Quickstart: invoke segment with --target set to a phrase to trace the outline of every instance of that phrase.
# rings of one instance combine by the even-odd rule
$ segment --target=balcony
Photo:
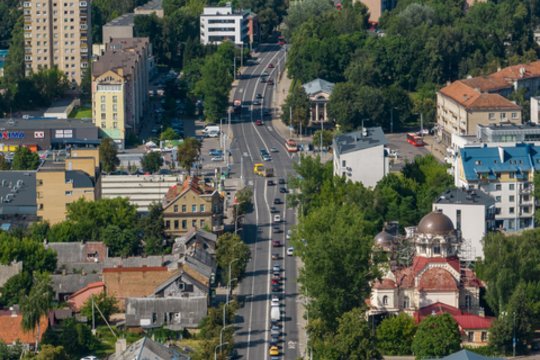
[[[529,187],[520,187],[520,194],[530,194],[532,191],[532,186],[527,186]]]

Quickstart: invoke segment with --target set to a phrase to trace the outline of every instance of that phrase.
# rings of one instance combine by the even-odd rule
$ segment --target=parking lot
[[[396,150],[398,154],[397,159],[391,159],[391,170],[396,171],[400,170],[406,162],[410,162],[417,156],[422,156],[426,155],[430,153],[429,149],[433,141],[433,137],[429,135],[425,136],[424,139],[426,146],[422,147],[416,147],[408,143],[406,137],[407,133],[394,133],[390,134],[384,134],[388,142],[387,147],[392,150]]]

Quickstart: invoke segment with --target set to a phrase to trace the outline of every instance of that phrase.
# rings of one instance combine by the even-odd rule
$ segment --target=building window
[[[205,206],[206,205],[202,204],[200,206],[200,212],[205,212]]]
[[[106,101],[106,97],[105,96],[101,96],[100,99],[101,99],[101,103],[105,103]]]
[[[187,229],[187,220],[182,220],[182,229]]]
[[[410,306],[410,300],[408,296],[404,296],[403,303],[403,307],[404,309],[408,309]]]
[[[203,228],[205,225],[205,221],[206,220],[202,219],[200,221],[200,228]]]
[[[501,189],[501,184],[496,184],[495,186],[495,190],[498,191],[502,190]]]
[[[72,196],[72,191],[65,191],[65,196]]]
[[[116,129],[118,128],[118,123],[117,122],[113,122],[113,128]]]
[[[101,128],[106,128],[106,122],[101,122]]]
[[[433,247],[432,248],[433,254],[439,255],[441,253],[441,249],[439,240],[435,240],[433,243]]]
[[[346,167],[346,160],[342,160],[342,167]]]
[[[510,207],[509,209],[509,213],[512,214],[516,213],[515,212],[515,208],[514,207]]]
[[[466,296],[465,294],[465,307],[468,309],[472,308],[471,307],[471,296],[467,294]]]
[[[178,229],[179,227],[179,220],[174,220],[174,229]]]
[[[171,221],[167,220],[165,222],[165,227],[166,229],[170,229],[170,222]]]
[[[512,112],[512,119],[517,119],[518,117],[516,112]]]
[[[197,226],[197,221],[198,220],[194,219],[193,218],[191,226],[194,228],[198,227]]]
[[[514,195],[510,195],[509,197],[509,201],[512,202],[516,201],[515,200],[515,196]]]
[[[473,342],[474,340],[474,333],[473,331],[469,331],[468,333],[467,331],[467,341],[469,342]]]
[[[489,120],[494,120],[495,118],[495,114],[493,113],[489,113]]]
[[[425,246],[424,244],[420,246],[420,252],[423,254],[427,253],[426,252],[426,244]]]
[[[501,208],[497,207],[495,209],[495,213],[496,215],[500,215],[501,211]]]
[[[496,202],[501,202],[501,196],[496,196],[495,198]]]
[[[114,121],[118,120],[118,114],[117,113],[113,113],[113,120],[116,120]]]
[[[459,209],[457,210],[456,211],[456,228],[457,230],[461,230],[461,210]]]
[[[481,340],[482,342],[486,342],[488,340],[487,337],[487,333],[486,331],[482,331],[481,334]]]
[[[181,206],[183,207],[181,208],[183,213],[185,213],[187,211],[187,207],[185,204]]]
[[[106,112],[106,104],[102,103],[100,107],[101,109],[102,114],[104,112]]]
[[[101,120],[106,120],[106,113],[101,113]]]
[[[501,114],[500,112],[500,119],[502,120],[506,119],[506,113],[502,112]]]
[[[117,96],[113,96],[112,100],[113,98],[113,104],[116,104],[117,103],[118,97]]]
[[[513,184],[509,184],[509,190],[514,190],[515,189],[515,185]]]
[[[118,107],[117,104],[113,104],[113,112],[117,112],[118,111]]]
[[[174,205],[173,208],[173,212],[177,213],[179,208],[178,205]]]
[[[383,305],[388,305],[388,296],[384,295],[382,301]]]
[[[194,204],[192,206],[191,212],[195,213],[197,210],[197,206],[198,205]]]
[[[40,203],[38,207],[38,210],[43,210],[44,208],[44,207],[43,203]]]

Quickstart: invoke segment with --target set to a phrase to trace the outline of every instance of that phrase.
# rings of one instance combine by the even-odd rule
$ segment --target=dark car
[[[263,94],[257,93],[256,95],[256,99],[262,99],[263,96],[261,95]]]
[[[280,193],[284,193],[284,194],[288,193],[288,189],[285,187],[280,187]]]
[[[275,198],[274,200],[274,204],[277,205],[282,204],[282,200],[279,198]]]
[[[286,184],[286,182],[284,178],[281,178],[278,180],[280,185],[285,184]]]
[[[273,228],[273,232],[276,233],[281,233],[283,232],[281,228],[278,226],[274,226]]]
[[[270,69],[274,68],[273,62],[272,64],[271,62],[268,66],[269,70]]]
[[[275,207],[272,206],[270,209],[270,212],[273,213],[279,213],[279,210]]]
[[[281,245],[281,241],[279,240],[272,240],[272,246],[275,247],[280,247]]]
[[[267,183],[268,186],[272,186],[276,184],[275,183],[273,180],[268,180]]]
[[[257,105],[261,105],[261,102],[258,100],[254,100],[252,103],[252,105],[259,106]]]
[[[268,85],[274,85],[274,81],[271,79],[270,79],[267,81]]]
[[[272,260],[278,260],[280,259],[280,255],[277,253],[273,253],[272,256]]]

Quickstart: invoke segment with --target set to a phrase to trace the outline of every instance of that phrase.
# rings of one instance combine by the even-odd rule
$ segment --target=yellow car
[[[271,346],[269,350],[269,355],[272,356],[278,356],[279,354],[279,350],[277,346]]]

